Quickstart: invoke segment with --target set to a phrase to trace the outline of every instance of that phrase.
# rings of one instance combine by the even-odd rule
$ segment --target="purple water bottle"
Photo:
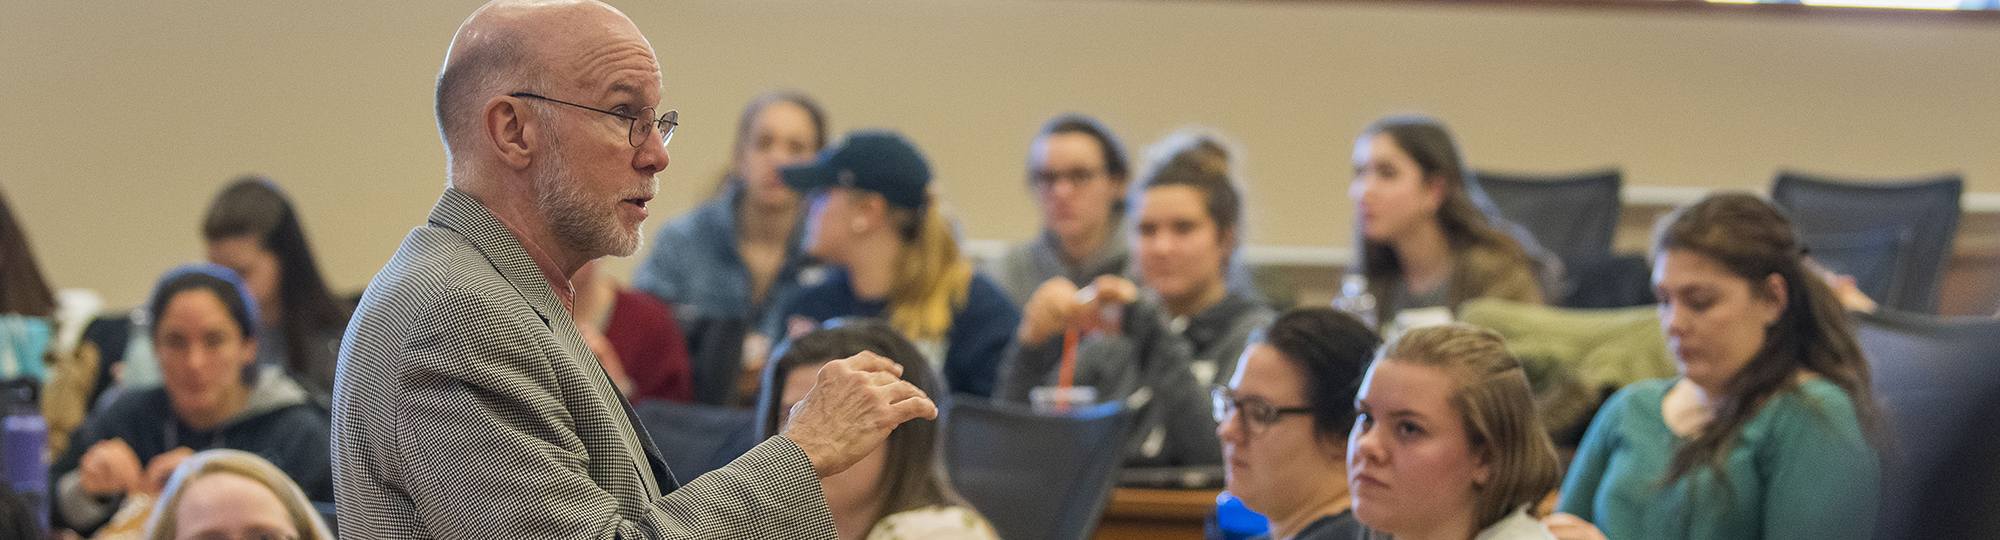
[[[47,530],[48,502],[48,463],[44,457],[48,435],[47,424],[36,405],[34,384],[30,381],[26,385],[10,383],[5,386],[5,406],[9,413],[0,423],[4,423],[4,430],[0,430],[0,480],[7,481],[26,506],[37,513],[43,530]]]

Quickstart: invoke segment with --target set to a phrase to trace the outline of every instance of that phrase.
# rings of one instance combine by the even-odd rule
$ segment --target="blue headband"
[[[254,337],[257,326],[261,324],[259,306],[240,276],[229,268],[209,262],[183,264],[167,271],[157,281],[152,295],[157,301],[166,302],[171,298],[158,298],[164,286],[177,279],[194,274],[204,275],[224,281],[237,293],[244,307],[245,321],[241,321],[244,335]],[[149,326],[157,325],[160,321],[149,321]]]

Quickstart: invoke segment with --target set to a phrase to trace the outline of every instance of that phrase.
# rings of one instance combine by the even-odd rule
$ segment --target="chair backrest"
[[[1836,179],[1786,171],[1779,173],[1772,187],[1772,201],[1786,212],[1810,256],[1828,269],[1855,277],[1857,287],[1883,306],[1910,312],[1937,313],[1938,290],[1959,223],[1964,180],[1956,173],[1918,179],[1865,181]]]
[[[1548,175],[1500,173],[1489,171],[1475,171],[1473,179],[1506,218],[1527,228],[1536,240],[1561,258],[1566,268],[1609,257],[1620,218],[1622,175],[1616,168],[1593,172]]]
[[[757,434],[754,410],[656,400],[646,400],[633,404],[634,411],[662,454],[662,458],[680,484],[685,484],[700,475],[722,467],[748,451],[763,439]]]
[[[1990,510],[2000,506],[2000,459],[1995,458],[1994,448],[2000,447],[2000,432],[1990,425],[2000,413],[2000,319],[1947,318],[1886,310],[1877,314],[1855,314],[1858,341],[1870,363],[1873,391],[1886,412],[1894,441],[1885,475],[1876,538],[1995,538],[2000,532],[2000,518]]]
[[[954,487],[989,520],[1003,540],[1082,540],[1091,536],[1107,502],[1124,450],[1124,445],[1135,414],[1116,400],[1067,416],[1040,416],[1020,405],[996,402],[962,394],[951,396],[942,442],[945,462]]]
[[[695,403],[719,406],[730,406],[737,400],[738,379],[741,374],[743,342],[753,323],[738,317],[699,317],[676,319],[687,341],[694,399]]]

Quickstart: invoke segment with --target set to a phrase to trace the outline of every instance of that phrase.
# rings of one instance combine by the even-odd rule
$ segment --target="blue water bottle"
[[[1212,529],[1208,537],[1212,539],[1231,540],[1244,540],[1269,533],[1269,522],[1266,517],[1247,508],[1242,501],[1226,490],[1217,496],[1217,508]]]

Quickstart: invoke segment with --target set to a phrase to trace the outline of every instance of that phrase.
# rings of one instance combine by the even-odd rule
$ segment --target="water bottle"
[[[1227,490],[1217,495],[1217,509],[1207,537],[1216,540],[1242,540],[1269,533],[1269,522],[1266,517],[1247,508],[1242,501]]]
[[[9,482],[24,504],[44,520],[48,517],[48,462],[45,457],[48,433],[46,420],[40,415],[35,399],[36,390],[31,381],[14,381],[6,385],[4,402],[7,415],[0,422],[4,424],[4,432],[0,432],[0,479]],[[45,531],[47,526],[45,521],[39,524]]]
[[[1332,301],[1332,307],[1350,313],[1358,318],[1372,330],[1378,325],[1376,300],[1368,290],[1367,278],[1363,274],[1352,273],[1342,276],[1341,296]]]

